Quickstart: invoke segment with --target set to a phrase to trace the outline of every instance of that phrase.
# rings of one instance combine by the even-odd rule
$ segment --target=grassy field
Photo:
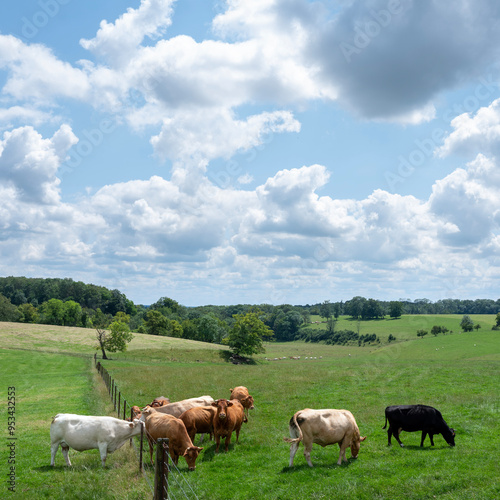
[[[450,334],[416,339],[416,329],[425,328],[404,317],[399,322],[400,335],[391,331],[398,339],[412,339],[376,347],[329,346],[299,342],[266,344],[266,353],[255,357],[255,365],[226,364],[214,346],[175,339],[136,336],[128,352],[114,355],[105,365],[130,403],[141,405],[162,394],[176,400],[209,393],[214,398],[229,397],[229,389],[237,385],[246,385],[257,403],[241,433],[239,444],[232,444],[228,453],[215,454],[214,442],[205,442],[195,473],[188,473],[185,461],[178,462],[181,472],[190,482],[199,499],[297,499],[301,498],[418,499],[492,499],[500,497],[500,468],[497,451],[500,440],[500,395],[498,389],[500,350],[500,332],[490,331],[494,316],[488,316],[480,332]],[[107,469],[101,469],[98,452],[71,453],[73,468],[65,468],[62,455],[58,454],[55,470],[50,467],[49,428],[51,417],[58,412],[111,414],[89,359],[66,353],[93,354],[92,345],[77,339],[87,339],[91,331],[32,325],[21,331],[15,324],[0,324],[0,340],[4,346],[26,349],[36,340],[38,349],[56,351],[63,354],[42,353],[5,349],[0,351],[2,365],[9,368],[0,375],[4,386],[16,385],[18,429],[17,498],[47,498],[148,498],[149,490],[136,470],[136,463],[127,446],[111,455]],[[337,467],[338,446],[312,447],[313,469],[306,465],[301,444],[292,468],[288,467],[289,447],[282,439],[288,435],[288,422],[293,413],[305,408],[348,408],[356,418],[362,435],[367,437],[356,460]],[[456,429],[456,447],[451,449],[440,435],[435,437],[435,447],[431,447],[428,440],[423,448],[419,447],[421,433],[402,433],[405,448],[387,446],[387,433],[383,430],[385,405],[423,403],[439,408],[447,423]],[[441,318],[431,317],[428,329],[434,324],[447,326]],[[396,324],[395,320],[382,320],[370,324]],[[405,321],[413,330],[403,330]],[[292,360],[289,356],[301,356],[301,360]],[[7,422],[3,406],[2,422]],[[265,358],[286,358],[274,361]]]

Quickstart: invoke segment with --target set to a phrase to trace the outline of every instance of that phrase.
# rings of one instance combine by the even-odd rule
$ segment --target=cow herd
[[[195,462],[202,448],[193,444],[196,434],[208,434],[214,437],[216,446],[215,453],[219,451],[221,439],[225,439],[224,446],[227,453],[234,431],[237,444],[242,424],[248,422],[248,410],[254,408],[254,401],[245,386],[233,388],[229,399],[222,398],[215,400],[209,395],[172,402],[163,396],[154,400],[143,408],[132,406],[132,417],[129,421],[103,416],[86,416],[71,414],[59,414],[53,419],[50,430],[51,442],[51,465],[55,465],[55,456],[60,444],[67,466],[71,465],[68,454],[69,447],[79,451],[99,449],[103,467],[108,454],[118,449],[130,438],[141,433],[141,427],[145,428],[152,463],[153,448],[158,438],[169,438],[169,452],[173,462],[177,465],[179,457],[184,457],[190,471],[195,470]],[[313,443],[323,446],[338,444],[340,448],[338,465],[347,460],[345,453],[350,448],[352,458],[357,458],[361,444],[367,437],[361,437],[355,418],[349,410],[325,409],[317,410],[306,408],[295,413],[289,421],[290,438],[285,437],[284,441],[290,444],[290,459],[289,464],[291,468],[300,443],[304,442],[304,455],[309,466],[313,467],[310,455]],[[433,447],[433,436],[440,433],[450,446],[454,446],[455,431],[447,425],[439,411],[432,407],[424,405],[398,405],[385,408],[385,429],[388,423],[388,443],[390,447],[392,435],[403,448],[399,435],[403,431],[411,432],[422,431],[420,447],[428,434]]]

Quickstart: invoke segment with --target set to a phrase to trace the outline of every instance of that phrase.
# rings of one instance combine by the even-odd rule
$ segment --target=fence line
[[[151,490],[154,500],[176,500],[177,498],[192,499],[198,500],[198,498],[192,487],[184,476],[174,464],[169,462],[168,443],[168,439],[163,439],[159,438],[157,441],[155,467],[154,472],[154,486],[152,485],[144,468],[143,451],[144,443],[147,432],[143,432],[144,426],[141,426],[141,434],[139,440],[139,449],[132,438],[129,442],[135,449],[139,459],[139,468],[142,472]],[[130,410],[130,420],[133,421],[133,410],[119,389],[115,381],[110,375],[106,368],[97,360],[97,354],[94,354],[94,361],[95,367],[100,375],[107,389],[115,410],[119,418],[126,419],[127,409]],[[175,494],[171,486],[175,486],[174,490],[179,490]],[[122,402],[123,400],[123,413],[121,413]]]

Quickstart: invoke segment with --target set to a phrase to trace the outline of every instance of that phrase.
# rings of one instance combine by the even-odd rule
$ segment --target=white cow
[[[90,416],[71,414],[58,414],[53,419],[50,427],[51,447],[51,465],[55,466],[55,456],[60,445],[67,465],[72,466],[68,454],[69,448],[81,451],[92,449],[99,449],[103,467],[108,454],[120,448],[130,437],[140,434],[143,422],[136,420],[130,422],[107,416]]]
[[[303,440],[305,449],[304,455],[310,467],[313,467],[310,456],[313,443],[325,446],[338,443],[340,448],[340,454],[337,464],[341,466],[342,460],[347,461],[345,454],[346,449],[350,447],[352,457],[357,458],[360,447],[360,442],[364,441],[367,437],[360,437],[359,429],[352,413],[347,410],[325,409],[318,410],[310,409],[305,409],[295,413],[291,419],[289,425],[289,429],[291,438],[284,438],[285,441],[291,444],[290,451],[290,461],[289,466],[292,467],[295,454],[301,441]]]
[[[195,407],[206,406],[211,406],[214,400],[211,396],[206,395],[201,397],[191,398],[175,402],[156,408],[157,411],[161,413],[172,415],[178,418],[181,414],[190,409]]]

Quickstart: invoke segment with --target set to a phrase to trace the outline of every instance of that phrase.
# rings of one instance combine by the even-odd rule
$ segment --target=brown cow
[[[148,405],[155,408],[164,406],[170,403],[170,399],[163,396],[161,396],[156,398]]]
[[[148,441],[150,452],[150,460],[153,465],[153,444],[160,438],[169,438],[169,452],[174,464],[177,465],[179,456],[184,456],[190,471],[195,470],[195,463],[199,453],[203,448],[194,446],[186,430],[184,423],[179,419],[170,415],[160,413],[154,408],[147,406],[143,411],[141,420],[145,421]]]
[[[132,411],[133,419],[140,419],[141,415],[141,409],[137,406],[132,406],[131,411]],[[124,419],[127,421],[131,421],[131,417],[128,417]]]
[[[248,416],[249,410],[254,410],[254,400],[252,396],[250,396],[247,388],[243,386],[239,386],[233,389],[230,389],[231,393],[230,400],[239,400],[245,410],[246,415]]]
[[[178,418],[182,413],[194,407],[203,406],[211,406],[214,400],[211,396],[202,396],[200,397],[187,399],[171,403],[167,405],[161,407],[155,408],[160,412],[166,414],[172,415]]]
[[[195,407],[188,410],[181,414],[178,418],[184,422],[188,433],[192,441],[194,442],[196,433],[201,433],[202,435],[201,442],[203,439],[203,433],[209,433],[211,439],[213,434],[213,419],[217,411],[215,407],[209,406],[206,407]]]
[[[289,425],[289,429],[291,438],[284,438],[285,441],[291,444],[290,451],[290,461],[289,466],[292,467],[294,457],[297,451],[299,444],[303,439],[305,449],[304,454],[309,466],[313,467],[310,456],[313,443],[319,444],[324,447],[325,446],[338,443],[340,448],[340,454],[337,464],[341,466],[342,460],[347,461],[345,454],[346,449],[350,447],[352,457],[357,458],[360,448],[360,442],[364,441],[367,437],[360,437],[359,429],[352,413],[347,410],[325,409],[319,410],[309,409],[305,409],[295,413],[291,419]]]
[[[227,452],[230,443],[232,432],[236,431],[236,442],[238,443],[241,426],[245,418],[243,406],[241,404],[238,400],[230,401],[226,399],[218,399],[212,404],[217,410],[213,422],[214,433],[216,444],[216,453],[218,452],[220,444],[221,437],[225,438],[225,451]]]

